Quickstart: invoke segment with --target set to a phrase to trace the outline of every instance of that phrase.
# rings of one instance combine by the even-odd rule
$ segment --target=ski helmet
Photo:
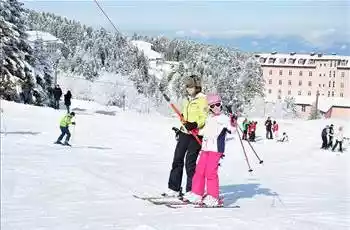
[[[217,103],[221,103],[221,98],[218,94],[214,94],[210,93],[212,94],[207,94],[207,101],[209,106]]]
[[[201,87],[201,81],[199,77],[195,75],[191,75],[191,76],[186,77],[184,81],[186,87]]]
[[[217,94],[208,94],[207,96],[207,100],[210,110],[216,115],[222,114],[221,113],[221,97]]]

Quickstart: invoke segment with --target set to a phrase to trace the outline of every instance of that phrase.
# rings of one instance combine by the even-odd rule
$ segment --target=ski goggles
[[[221,103],[219,102],[219,103],[212,104],[211,103],[210,108],[214,109],[213,108],[217,107],[221,107]]]

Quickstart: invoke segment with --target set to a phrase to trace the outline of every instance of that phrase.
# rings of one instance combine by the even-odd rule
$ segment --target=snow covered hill
[[[111,116],[77,111],[76,126],[71,128],[72,136],[72,148],[52,144],[59,134],[58,121],[65,111],[56,111],[51,109],[1,101],[1,108],[3,108],[1,129],[7,131],[1,134],[1,230],[21,229],[30,230],[39,229],[62,230],[91,229],[164,230],[215,229],[230,230],[234,229],[245,230],[265,229],[274,230],[344,230],[350,228],[350,214],[349,153],[340,154],[320,150],[320,132],[322,127],[332,122],[335,126],[342,125],[337,121],[285,121],[280,123],[281,130],[287,130],[292,141],[284,144],[263,140],[254,144],[256,150],[264,160],[264,165],[259,165],[255,157],[246,145],[250,162],[254,170],[252,174],[248,173],[243,153],[236,135],[228,144],[226,156],[221,162],[220,173],[220,189],[227,205],[239,204],[241,209],[170,209],[164,206],[156,206],[144,201],[134,199],[131,194],[158,194],[166,189],[175,143],[171,127],[178,124],[177,120],[153,114],[145,114],[116,110],[116,116]],[[81,102],[78,107],[92,110],[96,106]],[[263,136],[263,122],[259,120],[258,136]]]

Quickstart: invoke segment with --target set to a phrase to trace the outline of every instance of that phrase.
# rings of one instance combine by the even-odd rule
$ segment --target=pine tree
[[[1,51],[2,55],[1,66],[1,81],[0,94],[1,98],[19,101],[19,96],[17,90],[18,86],[22,86],[22,88],[26,88],[25,92],[30,94],[24,96],[31,102],[31,97],[30,93],[34,86],[34,80],[31,71],[34,60],[31,53],[32,51],[26,40],[24,16],[24,10],[21,5],[24,5],[16,0],[5,0],[0,2],[1,15],[0,16],[0,23]]]

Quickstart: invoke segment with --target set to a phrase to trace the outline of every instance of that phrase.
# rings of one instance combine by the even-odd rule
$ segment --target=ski
[[[162,194],[163,195],[155,196],[141,196],[134,194],[133,193],[133,197],[137,199],[146,200],[150,200],[165,199],[175,199],[180,200],[180,197],[176,197],[166,196]]]
[[[136,195],[133,195],[133,197],[142,200],[144,200],[156,205],[168,205],[166,204],[173,205],[181,205],[188,204],[188,202],[181,200],[181,198],[174,197],[158,196],[144,196],[144,197]]]
[[[216,209],[220,208],[231,209],[236,209],[241,207],[239,205],[229,206],[219,205],[221,206],[207,206],[203,204],[194,204],[188,203],[183,205],[166,204],[165,206],[169,208],[175,209],[184,208],[201,208]]]

